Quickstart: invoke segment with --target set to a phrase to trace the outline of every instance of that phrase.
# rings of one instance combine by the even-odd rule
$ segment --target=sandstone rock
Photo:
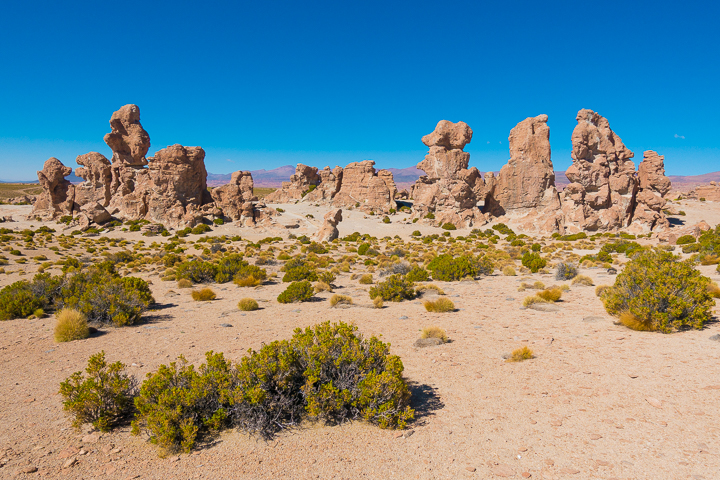
[[[653,151],[645,151],[643,160],[638,167],[638,185],[639,189],[636,195],[632,221],[628,231],[637,234],[647,233],[653,230],[669,228],[670,224],[662,210],[666,203],[664,196],[670,191],[671,182],[665,175],[664,158]]]
[[[676,244],[678,238],[685,235],[691,235],[697,239],[705,232],[711,229],[711,227],[706,221],[702,221],[692,225],[667,229],[654,233],[652,236],[662,242],[666,242],[672,245]]]
[[[128,104],[113,113],[110,122],[112,132],[107,134],[103,137],[106,143],[113,151],[112,164],[119,163],[126,165],[139,166],[148,165],[145,158],[150,146],[150,140],[149,136],[140,123],[140,111],[138,105]]]
[[[325,214],[324,219],[324,223],[317,233],[314,235],[313,240],[317,242],[329,242],[339,237],[339,232],[337,226],[342,220],[342,209],[334,209]]]
[[[249,171],[239,171],[232,174],[230,183],[213,189],[211,193],[213,199],[224,215],[234,220],[239,220],[242,215],[244,203],[256,200],[253,192],[254,184],[252,176]]]
[[[611,129],[608,120],[589,109],[581,109],[577,116],[578,124],[572,133],[572,155],[573,163],[566,172],[566,176],[572,183],[565,188],[562,199],[563,205],[564,227],[570,233],[584,230],[597,231],[609,231],[628,226],[632,216],[633,203],[637,185],[634,163],[630,160],[634,155]]]
[[[318,171],[318,173],[320,180],[315,189],[309,192],[305,197],[305,201],[312,202],[330,202],[340,190],[343,176],[343,168],[338,166],[331,170],[328,165],[322,170]]]
[[[104,223],[111,220],[111,216],[104,207],[97,202],[93,201],[94,202],[87,203],[80,208],[80,212],[87,216],[90,222],[98,224]]]
[[[292,202],[303,199],[311,189],[316,189],[322,178],[318,174],[318,168],[304,165],[299,163],[297,164],[295,174],[291,176],[289,182],[283,182],[281,188],[273,192],[265,197],[266,201],[273,203],[285,203]]]
[[[708,201],[720,202],[720,186],[715,182],[710,182],[709,185],[698,186],[694,188],[697,198],[703,198]]]
[[[76,161],[80,167],[75,169],[75,174],[84,179],[83,183],[75,187],[75,202],[81,206],[91,202],[96,202],[104,207],[109,205],[111,197],[111,186],[112,180],[111,163],[106,157],[97,152],[91,152],[87,154],[78,156]]]
[[[332,205],[338,207],[353,207],[359,203],[359,208],[365,212],[373,211],[377,213],[388,213],[390,209],[395,209],[397,206],[394,199],[397,189],[394,183],[392,173],[387,170],[376,171],[374,167],[375,162],[370,160],[351,163],[343,169],[340,189],[333,198]]]
[[[456,149],[463,150],[466,145],[471,141],[473,133],[469,126],[464,122],[455,123],[445,120],[441,120],[437,125],[435,129],[432,133],[422,137],[422,141],[427,147],[440,146],[449,149]]]
[[[30,205],[35,203],[37,197],[33,195],[22,195],[24,196],[14,197],[9,198],[4,202],[10,205]]]
[[[72,173],[72,168],[64,166],[57,158],[52,157],[45,162],[42,170],[37,172],[40,185],[42,186],[43,192],[38,196],[33,209],[29,217],[33,218],[40,217],[44,220],[48,220],[55,219],[64,215],[72,215],[74,206],[75,188],[65,177]]]
[[[407,189],[403,189],[396,194],[396,199],[405,200],[410,198],[410,193]]]

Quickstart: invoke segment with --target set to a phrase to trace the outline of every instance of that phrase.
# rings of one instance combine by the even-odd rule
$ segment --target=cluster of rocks
[[[187,147],[176,144],[160,150],[152,157],[146,158],[150,145],[150,137],[141,125],[139,107],[130,104],[113,113],[110,121],[111,131],[103,138],[113,153],[111,161],[97,151],[78,156],[76,174],[84,180],[80,185],[73,185],[65,177],[72,173],[72,168],[64,166],[57,158],[50,158],[38,174],[43,191],[37,198],[30,217],[48,220],[64,216],[73,216],[82,227],[103,223],[113,218],[124,221],[145,219],[172,228],[193,226],[209,217],[237,220],[250,225],[269,220],[275,212],[257,201],[253,194],[253,181],[249,172],[235,172],[230,183],[210,192],[207,187],[207,173],[204,162],[205,152],[201,147]]]
[[[299,201],[314,203],[325,203],[336,207],[349,208],[358,208],[365,212],[387,213],[392,209],[396,209],[395,196],[397,192],[392,173],[387,170],[376,171],[374,161],[352,162],[344,168],[337,166],[333,169],[326,167],[322,170],[301,164],[297,165],[295,174],[291,176],[289,182],[283,182],[281,188],[264,198],[269,203],[287,203]]]
[[[704,185],[695,187],[691,194],[693,197],[705,199],[707,201],[711,201],[720,202],[720,186],[716,181],[711,181],[708,185]]]
[[[670,180],[665,176],[664,157],[647,150],[637,172],[631,159],[635,156],[611,129],[608,120],[591,110],[583,109],[577,115],[578,124],[572,133],[573,163],[565,174],[571,182],[560,195],[556,188],[546,115],[526,118],[510,131],[509,141],[511,158],[496,177],[491,171],[483,178],[475,167],[468,168],[469,154],[462,149],[472,140],[472,130],[463,122],[440,121],[434,132],[421,139],[431,149],[424,160],[416,166],[426,173],[412,187],[415,216],[438,225],[449,222],[460,228],[484,224],[494,216],[518,221],[524,229],[545,232],[613,231],[625,227],[636,234],[669,227],[669,223],[663,212],[664,196],[670,191]]]

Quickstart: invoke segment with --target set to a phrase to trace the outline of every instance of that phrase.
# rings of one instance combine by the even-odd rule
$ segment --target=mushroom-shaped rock
[[[324,215],[324,223],[317,233],[314,235],[313,240],[317,242],[329,242],[334,240],[339,237],[339,232],[337,226],[342,220],[342,209],[338,208],[330,211]]]
[[[449,149],[462,149],[471,141],[473,133],[472,129],[464,122],[455,123],[445,120],[441,120],[437,125],[433,132],[422,137],[422,141],[427,147],[440,146]]]
[[[150,140],[149,136],[140,123],[140,111],[138,106],[133,104],[128,104],[113,113],[110,122],[112,132],[105,135],[104,139],[106,143],[113,151],[113,155],[112,160],[113,164],[117,162],[127,165],[138,166],[148,165],[145,157],[150,147]]]
[[[29,218],[40,217],[45,220],[55,219],[60,216],[73,214],[74,204],[74,195],[75,191],[74,187],[65,177],[72,173],[72,168],[64,166],[61,161],[54,157],[52,157],[45,162],[42,170],[37,172],[40,185],[44,190],[37,198]]]

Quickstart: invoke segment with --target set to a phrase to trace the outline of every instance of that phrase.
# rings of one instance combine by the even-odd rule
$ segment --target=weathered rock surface
[[[351,163],[343,169],[340,189],[332,200],[332,205],[338,207],[353,207],[358,204],[360,209],[364,211],[373,211],[377,213],[388,213],[390,209],[395,209],[397,206],[394,199],[397,189],[394,182],[392,173],[387,170],[376,171],[374,167],[375,162],[370,160]]]
[[[325,214],[323,224],[316,234],[314,235],[313,240],[317,242],[330,242],[339,237],[339,232],[337,226],[342,220],[342,209],[337,208]]]
[[[33,209],[30,215],[31,218],[39,217],[45,220],[49,220],[59,218],[60,216],[73,214],[75,190],[74,186],[64,178],[72,173],[72,169],[63,165],[57,158],[52,157],[45,162],[42,170],[37,172],[40,185],[42,186],[43,192],[37,196]]]
[[[317,172],[320,178],[320,180],[315,189],[309,192],[305,197],[305,201],[312,202],[330,202],[340,190],[343,176],[343,168],[338,166],[331,170],[328,165],[324,169]]]
[[[691,235],[697,239],[705,232],[712,228],[707,222],[701,221],[696,224],[680,227],[670,229],[666,229],[653,233],[653,237],[662,242],[667,242],[672,245],[676,244],[678,238],[685,235]]]
[[[429,147],[429,152],[417,167],[425,172],[412,187],[414,217],[419,218],[435,217],[431,222],[438,225],[451,223],[460,228],[487,223],[487,217],[479,210],[477,203],[487,194],[485,185],[477,168],[468,168],[470,154],[462,150],[472,140],[472,129],[464,122],[455,123],[444,120],[438,123],[434,131],[422,138],[423,143]]]
[[[233,220],[240,220],[246,208],[243,204],[257,200],[253,192],[254,184],[252,176],[249,171],[237,171],[232,174],[230,183],[213,189],[211,194],[216,206],[220,208],[225,216]]]
[[[563,206],[564,227],[568,232],[589,231],[607,231],[627,227],[632,218],[634,203],[634,196],[637,190],[637,180],[635,176],[635,166],[631,159],[634,155],[610,127],[607,119],[589,109],[581,109],[576,118],[578,123],[572,134],[572,155],[573,163],[566,172],[566,176],[572,183],[565,188],[562,198]]]
[[[149,136],[140,123],[140,111],[138,105],[128,104],[113,113],[110,121],[112,132],[105,135],[104,139],[106,143],[113,151],[112,164],[119,163],[126,165],[142,166],[147,165],[147,161],[145,157],[150,147],[150,140]]]
[[[80,205],[92,202],[96,202],[104,207],[109,205],[111,198],[111,192],[112,174],[110,161],[103,155],[97,152],[91,152],[87,154],[78,156],[75,161],[81,166],[75,169],[76,176],[83,178],[84,182],[76,186],[76,196],[75,201]]]
[[[303,199],[311,189],[316,189],[321,180],[317,167],[312,167],[301,164],[297,164],[295,174],[291,176],[289,182],[283,182],[281,188],[273,192],[265,197],[268,202],[273,203],[285,203],[292,202]]]
[[[643,160],[638,167],[638,186],[632,220],[629,229],[632,233],[646,233],[656,229],[667,228],[671,225],[662,210],[666,202],[663,197],[670,191],[671,181],[665,176],[664,161],[664,156],[660,156],[654,151],[645,151]]]
[[[720,185],[717,184],[717,182],[711,181],[708,185],[704,185],[695,187],[694,192],[697,198],[703,198],[708,201],[720,202]]]

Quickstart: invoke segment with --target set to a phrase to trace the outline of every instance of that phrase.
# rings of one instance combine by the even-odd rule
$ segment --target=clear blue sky
[[[472,163],[482,171],[497,170],[508,160],[507,138],[511,127],[528,116],[548,113],[555,168],[563,171],[570,163],[570,137],[579,108],[591,108],[605,116],[639,161],[644,150],[653,149],[665,155],[668,174],[698,174],[720,170],[720,8],[717,2],[510,2],[400,2],[378,1],[346,2],[182,2],[41,2],[28,0],[3,4],[0,34],[0,168],[2,180],[36,179],[35,171],[52,155],[75,169],[75,156],[94,150],[111,156],[102,139],[113,111],[128,102],[140,105],[142,123],[151,136],[151,153],[173,143],[204,146],[208,171],[215,173],[270,168],[300,162],[323,166],[373,158],[380,167],[408,167],[423,159],[426,149],[419,139],[443,119],[468,122],[475,134],[468,148]]]

